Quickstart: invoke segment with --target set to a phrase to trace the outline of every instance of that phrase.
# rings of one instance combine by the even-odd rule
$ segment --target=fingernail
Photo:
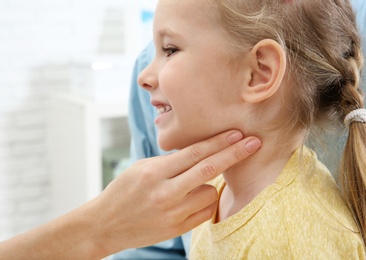
[[[253,153],[257,151],[261,145],[261,143],[259,139],[255,138],[254,138],[250,140],[245,144],[246,149],[248,153]]]
[[[230,134],[227,138],[228,143],[233,144],[237,142],[242,139],[243,139],[243,134],[241,132],[237,131],[234,131],[236,132]]]

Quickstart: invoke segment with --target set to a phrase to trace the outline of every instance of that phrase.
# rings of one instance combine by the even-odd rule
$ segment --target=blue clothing
[[[132,79],[129,104],[129,125],[132,136],[131,145],[131,161],[132,163],[139,159],[160,155],[166,153],[157,146],[157,129],[154,123],[154,119],[158,112],[151,106],[149,93],[138,86],[137,81],[138,74],[150,63],[154,55],[154,47],[151,42],[144,51],[140,55],[136,62]],[[189,255],[190,233],[180,237],[163,242],[153,246],[142,248],[126,250],[111,257],[112,260],[123,259],[138,260],[145,259],[167,259],[171,260],[180,259],[185,259]],[[363,44],[363,51],[366,57],[366,0],[351,0],[352,4],[356,14],[358,28],[361,33]],[[366,70],[364,70],[363,81],[363,88],[366,93]]]
[[[352,5],[354,10],[356,14],[357,25],[360,32],[361,32],[364,42],[363,46],[366,46],[365,44],[366,34],[366,1],[364,0],[351,0]]]
[[[358,29],[361,35],[362,43],[362,49],[364,56],[365,60],[366,58],[366,0],[352,0],[351,2],[354,10],[356,14],[356,20]],[[363,81],[362,83],[363,89],[366,93],[366,69],[364,69],[363,72]]]
[[[364,56],[365,60],[366,58],[366,0],[352,0],[352,5],[354,10],[356,14],[356,20],[359,31],[361,35],[362,43],[362,49]],[[363,78],[362,86],[365,93],[366,93],[366,68],[365,70],[366,64],[366,60],[365,63],[363,71],[363,75],[362,80]],[[365,95],[365,99],[366,101],[366,97]]]
[[[132,163],[140,159],[161,155],[167,153],[159,148],[157,141],[157,129],[154,123],[154,118],[157,116],[157,112],[150,103],[150,97],[149,93],[138,86],[137,79],[138,75],[152,60],[154,56],[154,46],[151,42],[140,55],[137,60],[134,67],[132,78],[129,102],[129,126],[132,138],[131,137],[130,155]],[[154,259],[159,259],[180,260],[185,259],[188,255],[191,235],[190,232],[179,237],[148,247],[126,250],[112,256],[110,259],[117,260],[127,259],[131,260]]]

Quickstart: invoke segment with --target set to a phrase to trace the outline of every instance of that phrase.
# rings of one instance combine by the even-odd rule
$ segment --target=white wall
[[[47,130],[46,109],[47,96],[51,93],[64,92],[70,88],[72,79],[71,66],[78,62],[89,62],[101,56],[119,57],[128,53],[134,58],[144,45],[139,27],[132,22],[126,27],[126,9],[130,15],[137,5],[145,5],[154,6],[156,1],[116,0],[0,0],[0,240],[5,239],[42,223],[47,220],[50,208],[50,181],[46,134]],[[136,16],[128,18],[136,19]]]

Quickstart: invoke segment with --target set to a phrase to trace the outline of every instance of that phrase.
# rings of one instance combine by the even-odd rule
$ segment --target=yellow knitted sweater
[[[318,161],[314,152],[305,147],[301,149],[296,150],[274,184],[270,185],[245,207],[237,213],[219,223],[214,223],[215,216],[194,230],[192,239],[190,260],[203,260],[268,259],[328,259],[333,260],[340,259],[344,260],[365,259],[365,248],[352,216],[328,170]],[[225,185],[223,177],[215,179],[215,185],[221,193]]]

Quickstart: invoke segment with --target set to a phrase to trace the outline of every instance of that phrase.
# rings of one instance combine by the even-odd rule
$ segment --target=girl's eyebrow
[[[158,31],[157,33],[160,38],[167,37],[174,38],[178,38],[182,37],[181,35],[175,32],[168,28],[164,28],[159,30]]]

